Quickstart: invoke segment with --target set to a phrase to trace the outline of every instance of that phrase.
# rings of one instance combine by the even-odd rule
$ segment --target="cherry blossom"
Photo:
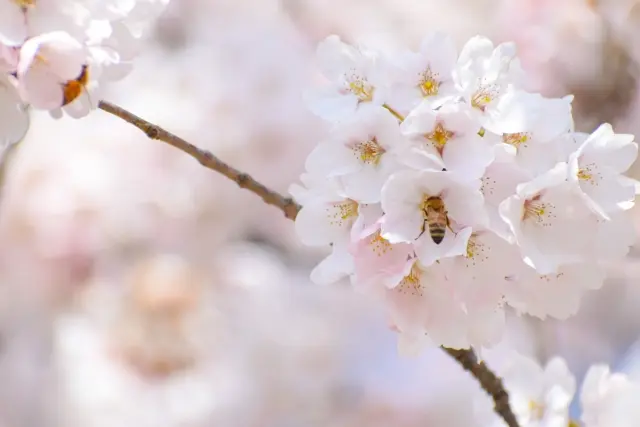
[[[611,372],[608,366],[599,364],[590,367],[585,376],[580,397],[582,409],[581,420],[589,427],[600,427],[613,426],[628,427],[635,426],[640,415],[640,408],[638,404],[638,396],[640,396],[640,384],[634,383],[622,374]]]
[[[559,163],[556,167],[544,174],[528,182],[518,185],[515,194],[501,203],[499,209],[502,218],[508,224],[516,242],[521,248],[525,261],[541,274],[554,273],[560,264],[583,261],[588,237],[589,211],[572,189],[572,185],[566,182],[567,163]]]
[[[633,135],[623,134],[615,134],[610,124],[603,124],[587,138],[581,146],[570,156],[568,176],[569,181],[577,184],[580,189],[579,193],[592,210],[604,218],[608,220],[608,213],[619,209],[621,203],[632,201],[635,197],[635,187],[628,182],[620,178],[636,159],[638,148]]]
[[[385,102],[384,95],[387,82],[386,75],[379,63],[379,58],[376,52],[363,46],[357,48],[343,43],[338,36],[330,36],[319,44],[316,53],[318,64],[323,74],[329,81],[328,85],[308,91],[305,96],[310,109],[319,116],[328,120],[337,120],[342,119],[363,107],[374,105],[381,105]]]
[[[392,173],[401,169],[401,165],[397,159],[397,152],[402,147],[403,139],[396,120],[387,110],[381,108],[362,111],[336,127],[327,141],[319,144],[307,159],[306,168],[309,172],[337,178],[344,186],[345,194],[361,203],[375,203],[380,201],[382,187]]]
[[[515,85],[519,85],[523,77],[523,73],[516,55],[515,43],[505,43],[495,46],[487,37],[477,36],[470,39],[461,50],[456,67],[453,72],[454,81],[460,94],[467,104],[471,106],[481,126],[491,122],[489,120],[502,96],[506,94]]]
[[[401,125],[402,132],[413,138],[413,144],[400,158],[406,164],[417,169],[429,169],[440,170],[445,169],[477,179],[483,174],[485,169],[493,160],[493,148],[486,140],[478,135],[479,124],[471,119],[466,105],[456,102],[446,102],[435,111],[430,104],[424,103],[414,109]]]
[[[498,134],[507,151],[513,155],[520,166],[535,175],[541,174],[552,168],[558,162],[567,160],[566,153],[558,148],[558,139],[566,138],[573,129],[573,122],[571,112],[572,97],[568,96],[560,99],[545,98],[538,94],[516,90],[506,94],[497,102],[490,118],[484,123],[485,129]]]
[[[78,86],[86,81],[85,72],[86,50],[82,44],[65,32],[58,31],[41,35],[28,40],[21,48],[17,72],[17,77],[22,98],[36,108],[47,109],[52,109],[60,107],[73,101],[78,95]]]
[[[435,32],[425,37],[421,44],[419,52],[404,52],[397,56],[388,96],[388,104],[396,110],[404,114],[408,113],[425,100],[429,105],[435,105],[440,99],[456,94],[452,73],[457,61],[457,52],[455,44],[449,35],[443,33]]]

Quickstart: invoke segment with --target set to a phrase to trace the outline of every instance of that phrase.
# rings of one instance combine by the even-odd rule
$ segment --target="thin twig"
[[[100,101],[99,108],[135,126],[143,132],[150,138],[164,142],[188,154],[205,167],[220,173],[236,183],[239,187],[249,190],[262,198],[265,203],[275,206],[282,210],[287,218],[294,220],[300,208],[293,199],[285,197],[276,192],[271,190],[248,175],[230,166],[208,151],[199,148],[179,137],[147,121],[120,107],[108,102]]]
[[[239,171],[223,162],[210,152],[199,148],[179,137],[143,119],[120,107],[102,100],[99,104],[99,108],[135,126],[143,132],[150,138],[162,141],[188,154],[204,166],[218,172],[237,183],[239,187],[246,189],[261,197],[263,201],[282,210],[287,218],[294,220],[301,207],[291,198],[287,198],[259,183],[249,175]],[[495,375],[484,362],[479,361],[473,350],[458,350],[442,347],[444,351],[456,360],[460,365],[477,379],[482,387],[493,398],[495,411],[501,416],[509,427],[519,427],[516,419],[509,405],[509,398],[500,378]]]

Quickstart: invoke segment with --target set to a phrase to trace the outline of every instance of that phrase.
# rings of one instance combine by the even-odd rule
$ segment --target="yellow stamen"
[[[358,98],[359,102],[368,102],[372,101],[374,92],[374,87],[368,83],[366,79],[354,73],[350,76],[346,78],[348,86],[348,91],[352,93]]]
[[[373,252],[379,256],[386,254],[390,249],[391,251],[392,245],[388,241],[381,236],[380,231],[377,231],[371,239],[370,244]]]
[[[422,272],[418,265],[417,260],[413,265],[408,275],[404,277],[398,286],[398,291],[402,293],[409,293],[416,296],[422,296],[421,272]]]
[[[355,153],[363,163],[370,164],[378,165],[382,157],[386,151],[377,141],[378,140],[374,137],[366,142],[360,142],[355,144],[353,148]]]
[[[495,97],[495,89],[491,86],[482,86],[472,95],[471,102],[472,106],[484,112],[488,104],[492,102]]]
[[[533,218],[538,220],[545,214],[546,210],[546,205],[542,202],[540,202],[541,196],[537,195],[532,198],[525,201],[523,208],[522,221]]]
[[[532,418],[535,420],[539,420],[543,419],[545,410],[544,405],[538,403],[538,402],[531,400],[529,403],[529,410],[530,410],[532,414]]]
[[[437,72],[435,75],[428,66],[424,72],[420,73],[420,80],[418,86],[422,93],[424,97],[433,96],[438,95],[440,83],[436,80]]]
[[[502,139],[504,143],[511,145],[517,148],[521,145],[526,143],[529,139],[529,135],[526,133],[512,133],[510,134],[504,134]]]
[[[434,143],[436,149],[442,154],[444,147],[449,140],[454,136],[454,132],[447,130],[441,122],[438,122],[431,133],[426,134],[425,137],[429,140]]]
[[[340,202],[332,204],[327,208],[327,214],[329,218],[329,223],[333,225],[342,225],[345,221],[349,220],[358,216],[359,211],[359,207],[358,203],[348,198],[347,200]]]

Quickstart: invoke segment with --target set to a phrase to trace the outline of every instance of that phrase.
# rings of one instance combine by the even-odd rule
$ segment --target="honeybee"
[[[434,243],[439,244],[443,241],[447,227],[451,230],[449,219],[444,203],[439,196],[427,197],[422,206],[424,221],[421,228],[421,232],[416,240],[424,234],[428,225],[430,235]]]

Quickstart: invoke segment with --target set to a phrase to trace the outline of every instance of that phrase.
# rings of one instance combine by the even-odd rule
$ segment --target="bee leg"
[[[425,220],[422,225],[421,227],[421,231],[420,234],[413,240],[417,240],[425,233],[426,229],[426,225],[427,221]]]
[[[450,223],[448,216],[448,213],[445,214],[447,214],[446,221],[446,225],[449,230],[455,235],[457,235],[457,233],[451,228]]]

